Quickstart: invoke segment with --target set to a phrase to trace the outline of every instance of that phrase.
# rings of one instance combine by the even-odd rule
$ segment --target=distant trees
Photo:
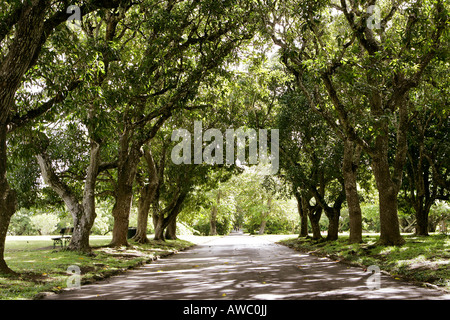
[[[450,162],[449,158],[450,150],[449,140],[450,118],[448,106],[450,102],[450,97],[448,89],[449,83],[449,78],[443,74],[442,66],[447,65],[441,61],[432,67],[427,78],[417,89],[411,102],[416,106],[411,117],[405,168],[403,185],[400,197],[408,203],[415,213],[416,235],[428,235],[429,227],[429,213],[436,200],[448,201],[450,197],[450,187],[449,174]]]

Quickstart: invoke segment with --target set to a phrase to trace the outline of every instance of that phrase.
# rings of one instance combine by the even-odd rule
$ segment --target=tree
[[[443,75],[443,67],[447,64],[443,61],[435,64],[423,83],[416,90],[414,103],[416,107],[411,120],[411,129],[408,136],[408,144],[407,157],[402,188],[404,192],[403,196],[409,206],[413,208],[415,215],[416,235],[428,236],[429,226],[429,213],[432,206],[438,200],[449,200],[449,184],[448,180],[449,156],[448,134],[450,125],[448,111],[445,107],[449,104],[448,85],[448,77]]]
[[[153,203],[160,181],[159,172],[155,163],[150,143],[144,147],[144,159],[145,165],[144,165],[147,178],[142,178],[138,176],[137,180],[140,187],[138,205],[138,213],[137,230],[135,236],[131,239],[139,243],[148,243],[147,232],[149,211],[152,203]]]
[[[342,167],[346,199],[349,210],[349,220],[350,228],[349,243],[358,243],[362,242],[362,214],[357,187],[357,171],[360,163],[360,159],[362,150],[360,146],[348,139],[346,139],[344,143],[343,159]]]
[[[12,273],[4,261],[4,245],[9,222],[16,209],[16,194],[10,187],[6,177],[7,163],[7,133],[36,118],[52,108],[56,103],[64,98],[64,90],[37,108],[18,112],[15,97],[17,91],[22,84],[23,77],[38,61],[41,51],[49,37],[57,26],[66,21],[70,14],[66,13],[67,3],[54,4],[47,0],[38,0],[33,1],[2,3],[2,15],[0,23],[0,121],[0,272]],[[84,3],[81,7],[84,13],[92,12],[100,7],[116,7],[123,1],[114,1],[92,0]]]
[[[122,20],[128,8],[119,8],[116,15],[114,11],[106,10],[99,10],[98,14],[106,17],[96,24],[97,14],[92,17],[84,16],[85,29],[76,37],[84,51],[91,53],[92,61],[85,56],[85,60],[80,63],[82,67],[77,66],[82,71],[83,89],[79,89],[79,96],[75,96],[68,104],[62,103],[69,111],[75,104],[77,108],[66,118],[71,119],[62,124],[67,125],[69,134],[76,135],[62,142],[74,149],[74,144],[78,144],[82,141],[88,148],[87,161],[82,164],[84,168],[80,170],[84,181],[82,196],[78,195],[75,189],[65,182],[60,176],[68,171],[57,174],[47,150],[49,143],[45,133],[41,133],[47,141],[39,143],[37,158],[44,180],[63,200],[72,216],[74,229],[68,249],[79,251],[90,251],[89,236],[96,217],[95,208],[96,186],[98,174],[108,165],[101,164],[101,148],[108,135],[104,126],[108,118],[103,110],[108,108],[97,94],[101,92],[105,82],[109,81],[109,70],[114,59],[111,54],[107,54],[111,42],[115,40],[118,23]],[[76,158],[68,160],[69,173],[73,168],[73,164],[78,165],[80,161]],[[64,152],[57,151],[59,160],[65,159]],[[68,53],[77,57],[81,49],[76,47],[77,51]],[[58,132],[50,132],[53,140],[57,140]],[[85,141],[79,138],[83,136],[83,127],[87,132]],[[97,30],[95,34],[90,31],[93,24]],[[69,149],[66,154],[73,155]],[[55,36],[62,37],[58,32]],[[99,31],[105,29],[104,34]],[[63,148],[63,145],[56,148]]]
[[[195,186],[199,186],[208,183],[207,177],[210,170],[214,170],[212,166],[206,165],[187,165],[183,164],[175,165],[168,160],[164,165],[163,172],[163,178],[158,185],[155,196],[153,200],[153,222],[155,230],[154,240],[176,239],[176,220],[182,209],[185,201],[189,196]]]
[[[293,189],[293,193],[296,199],[297,203],[297,208],[300,218],[300,228],[299,237],[308,237],[308,221],[307,204],[304,197],[303,197],[296,187],[294,191]]]
[[[284,172],[285,177],[294,187],[294,193],[302,209],[308,210],[313,232],[313,238],[321,238],[318,222],[323,209],[329,220],[327,240],[337,240],[340,213],[345,197],[345,192],[343,186],[343,175],[341,169],[343,148],[341,140],[332,137],[332,131],[326,124],[322,117],[313,112],[309,107],[303,94],[295,89],[289,89],[280,99],[281,108],[278,115],[278,126],[283,129],[280,139],[280,146],[281,154],[280,165]]]
[[[348,3],[343,0],[338,3],[305,2],[301,6],[285,1],[274,9],[275,15],[265,17],[268,32],[275,43],[282,47],[284,63],[293,74],[308,100],[310,107],[325,118],[330,126],[344,140],[348,139],[357,144],[369,155],[379,194],[381,229],[379,243],[401,245],[404,241],[400,234],[397,210],[397,197],[401,184],[403,168],[406,157],[408,121],[411,107],[408,98],[411,90],[420,84],[424,71],[440,51],[445,50],[445,43],[441,40],[448,27],[448,9],[441,1],[427,2],[380,4],[381,18],[377,27],[372,24],[374,17],[366,10],[374,1],[352,2]],[[307,75],[318,83],[313,91],[303,84]],[[395,136],[395,143],[390,144],[391,133]]]
[[[220,205],[221,195],[221,191],[222,190],[218,189],[215,201],[212,206],[211,210],[210,227],[210,232],[209,234],[213,236],[213,235],[217,235],[217,231],[216,227],[218,210],[218,206]]]

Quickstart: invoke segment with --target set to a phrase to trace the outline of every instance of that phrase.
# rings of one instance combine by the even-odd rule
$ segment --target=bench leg
[[[61,246],[62,249],[63,247],[63,245],[62,240],[53,240],[54,244],[53,242],[53,249],[56,249],[56,245],[59,243]]]

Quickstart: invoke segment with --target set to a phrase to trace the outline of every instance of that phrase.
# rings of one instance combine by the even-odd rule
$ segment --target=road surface
[[[378,283],[375,275],[361,268],[353,267],[327,259],[300,253],[284,246],[256,237],[240,234],[233,234],[225,237],[218,238],[190,249],[97,283],[88,285],[82,285],[81,288],[46,297],[46,299],[72,299],[81,300],[96,299],[119,300],[153,300],[157,299],[172,300],[184,299],[205,300],[234,299],[232,300],[325,299],[450,299],[450,295],[437,290],[421,287],[395,279],[381,273]],[[368,284],[368,278],[373,280]]]

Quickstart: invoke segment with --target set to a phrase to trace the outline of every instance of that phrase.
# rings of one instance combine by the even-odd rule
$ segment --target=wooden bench
[[[62,248],[66,247],[71,238],[70,234],[73,232],[73,227],[71,228],[61,228],[59,234],[61,235],[58,237],[51,238],[53,241],[53,249],[55,249],[57,244],[60,244],[61,248]]]

